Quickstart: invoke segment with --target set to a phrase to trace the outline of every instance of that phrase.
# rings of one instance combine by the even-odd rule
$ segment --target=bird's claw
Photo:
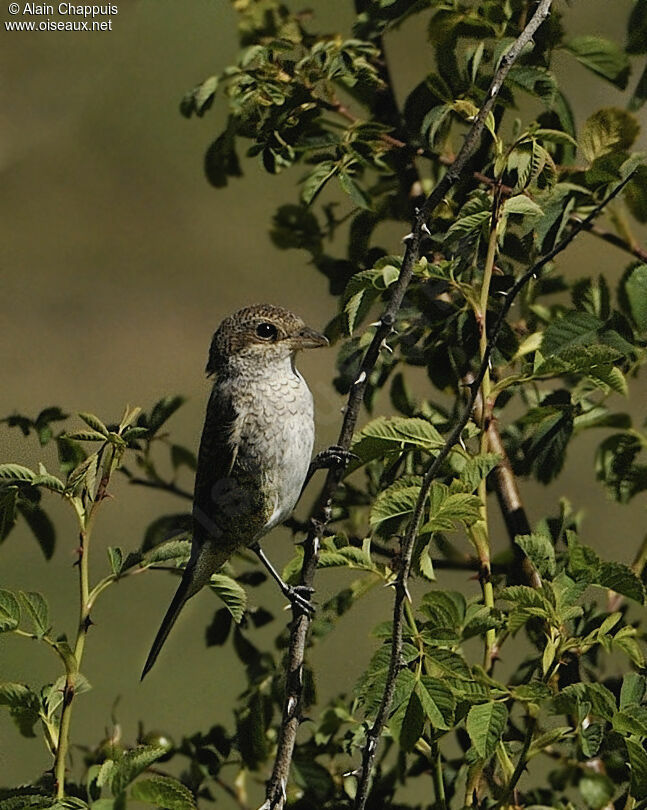
[[[286,597],[290,602],[293,610],[307,614],[311,616],[315,614],[315,607],[310,601],[310,596],[315,592],[313,587],[302,585],[297,586],[288,586],[284,593]]]
[[[317,454],[313,463],[319,468],[345,467],[354,459],[358,459],[358,456],[350,451],[345,449],[338,445],[333,445]]]

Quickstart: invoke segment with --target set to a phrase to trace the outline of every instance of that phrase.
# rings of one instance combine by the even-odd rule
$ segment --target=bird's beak
[[[327,346],[329,342],[327,338],[322,334],[308,327],[305,327],[291,337],[291,342],[292,346],[295,350],[315,348]]]

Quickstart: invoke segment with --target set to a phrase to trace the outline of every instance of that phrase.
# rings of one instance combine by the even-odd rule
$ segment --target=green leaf
[[[305,205],[310,205],[326,184],[338,171],[339,167],[338,163],[331,161],[323,161],[318,163],[314,170],[304,178],[301,193],[301,199]]]
[[[613,729],[624,736],[635,735],[642,737],[647,737],[647,707],[644,706],[632,705],[628,711],[620,711],[615,713],[612,719]]]
[[[553,578],[556,572],[556,562],[554,546],[550,538],[543,534],[534,533],[530,535],[516,536],[515,541],[524,552],[542,577]]]
[[[544,333],[541,345],[542,354],[546,357],[561,353],[567,349],[579,345],[589,345],[598,342],[599,335],[604,326],[604,322],[590,313],[573,310],[565,313],[563,317],[556,319],[550,323]]]
[[[630,66],[628,58],[620,46],[608,39],[592,36],[578,36],[570,39],[565,45],[566,49],[574,55],[577,60],[591,71],[604,78],[620,89],[626,88],[630,71]]]
[[[20,603],[13,593],[7,590],[0,589],[0,633],[14,630],[18,625],[20,621],[21,615]]]
[[[643,584],[630,567],[618,562],[603,562],[600,567],[596,579],[596,584],[614,591],[634,600],[643,605],[645,596]]]
[[[188,561],[191,553],[191,540],[170,540],[157,546],[145,553],[142,559],[142,565],[149,565],[164,562],[168,562],[173,561],[177,564]]]
[[[429,490],[430,518],[421,528],[420,532],[451,531],[458,524],[469,526],[478,520],[480,516],[481,501],[478,496],[467,493],[451,493],[447,486],[438,482],[434,482]]]
[[[112,792],[115,796],[124,793],[129,784],[156,761],[167,753],[167,747],[139,746],[135,748],[124,751],[122,758],[116,763],[114,768],[111,772],[110,785]]]
[[[369,520],[371,526],[378,526],[385,521],[410,514],[413,510],[420,492],[420,483],[406,485],[401,479],[378,494],[371,509]]]
[[[598,111],[588,118],[584,125],[580,138],[580,145],[583,155],[589,163],[593,163],[596,159],[612,153],[626,151],[631,148],[638,134],[640,127],[635,117],[628,112],[619,108],[605,108]]]
[[[107,552],[111,568],[113,575],[118,576],[122,570],[123,560],[123,552],[121,548],[117,547],[108,547]]]
[[[363,209],[372,209],[371,197],[366,192],[351,175],[344,171],[340,171],[337,176],[341,187],[350,197],[355,205]]]
[[[431,423],[421,418],[388,417],[378,417],[367,424],[355,437],[351,451],[360,457],[360,463],[365,463],[375,458],[379,458],[388,453],[400,452],[411,447],[418,447],[428,451],[441,448],[444,443],[442,436]],[[356,469],[359,463],[353,461],[349,466],[349,470]]]
[[[29,737],[36,737],[33,728],[40,716],[40,697],[28,687],[18,683],[0,683],[0,706],[4,705],[8,707],[12,718],[16,724],[22,736]]]
[[[425,716],[420,700],[416,692],[412,691],[409,695],[408,699],[403,701],[393,713],[389,721],[389,729],[404,751],[412,751],[423,732]]]
[[[623,277],[621,284],[621,293],[625,300],[632,319],[638,329],[642,333],[647,332],[647,264],[641,264],[631,268]]]
[[[640,705],[644,700],[647,689],[647,678],[643,675],[633,672],[627,672],[623,677],[620,695],[620,709],[623,710],[633,705]]]
[[[171,444],[171,460],[174,470],[178,469],[182,466],[186,466],[191,470],[195,471],[197,467],[197,459],[194,453],[189,449],[181,445],[175,444]]]
[[[130,793],[131,799],[147,803],[166,810],[193,810],[196,806],[194,797],[190,790],[177,780],[166,776],[156,776],[135,782]]]
[[[19,594],[20,599],[30,618],[36,635],[40,637],[44,636],[47,632],[50,626],[49,619],[49,609],[48,604],[43,595],[37,592],[24,592],[20,591]]]
[[[647,0],[636,0],[630,14],[627,26],[627,34],[626,51],[631,54],[640,54],[647,53]]]
[[[493,754],[506,726],[508,715],[507,707],[503,703],[490,702],[472,706],[467,716],[466,725],[467,731],[478,756],[483,759],[487,759]]]
[[[434,728],[444,730],[450,729],[454,722],[455,700],[450,688],[440,679],[424,675],[416,684],[415,692],[420,701],[424,714]]]
[[[456,459],[460,459],[464,462],[462,466],[458,465],[460,481],[464,484],[467,491],[472,492],[476,489],[482,480],[486,478],[493,469],[497,466],[501,459],[499,455],[495,453],[486,453],[481,455],[470,457],[466,462],[462,456],[456,456]]]
[[[211,588],[223,601],[234,619],[237,623],[241,622],[244,615],[247,603],[247,598],[244,589],[232,578],[224,574],[216,573],[211,576],[210,583]]]
[[[647,798],[647,755],[642,745],[635,741],[630,739],[625,739],[625,745],[627,749],[631,771],[630,795],[636,799],[641,800]]]
[[[55,547],[56,535],[55,527],[48,515],[37,503],[25,498],[19,498],[17,504],[18,510],[34,535],[46,559],[51,559]]]
[[[95,414],[82,412],[77,415],[93,430],[97,432],[105,438],[109,438],[109,432],[107,427]]]
[[[615,792],[615,786],[613,782],[607,775],[599,773],[584,773],[580,779],[578,785],[580,793],[586,804],[592,810],[600,810],[604,807],[608,807]]]
[[[14,486],[4,486],[0,488],[0,542],[6,539],[15,524],[17,516],[17,512],[18,488]]]
[[[8,463],[9,464],[0,464],[0,478],[3,482],[32,483],[36,477],[36,473],[29,469],[21,465]]]
[[[148,421],[148,425],[150,430],[151,436],[157,433],[160,428],[181,406],[186,401],[185,397],[179,396],[168,396],[159,400],[152,409]]]

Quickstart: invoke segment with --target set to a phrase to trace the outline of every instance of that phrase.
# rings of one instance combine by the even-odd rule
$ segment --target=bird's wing
[[[235,428],[238,417],[236,410],[226,387],[215,385],[209,400],[198,456],[195,484],[193,512],[193,552],[196,553],[206,540],[213,536],[217,529],[213,522],[217,514],[217,495],[218,485],[229,478],[235,463],[238,449],[238,437]]]

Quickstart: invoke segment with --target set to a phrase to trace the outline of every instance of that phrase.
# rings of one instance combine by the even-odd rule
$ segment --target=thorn
[[[362,371],[359,375],[357,379],[355,380],[354,385],[358,385],[363,383],[367,378],[367,375],[365,371]]]
[[[412,603],[412,599],[409,591],[407,582],[404,582],[404,590],[405,596],[407,600],[411,605]]]
[[[495,295],[498,295],[504,297],[504,298],[508,296],[508,292],[506,291],[497,291],[496,290]]]
[[[411,232],[410,232],[402,238],[402,242],[407,243],[412,239],[413,239],[414,234]]]
[[[431,233],[426,223],[423,222],[421,229],[422,233],[423,233],[428,236],[431,237]]]
[[[466,446],[464,441],[462,435],[460,435],[458,440],[460,445],[465,452],[466,450]]]
[[[357,778],[360,778],[362,774],[362,769],[363,768],[359,767],[353,770],[344,772],[342,775],[344,777],[348,777],[353,776]]]
[[[320,546],[320,542],[319,538],[316,534],[313,539],[313,550],[315,554],[317,554],[319,550]]]
[[[491,96],[494,96],[498,93],[499,89],[499,84],[495,83],[494,83],[491,88]]]
[[[393,349],[387,343],[385,338],[380,345],[380,350],[384,350],[391,354],[393,354]]]
[[[291,716],[297,704],[297,700],[294,696],[290,696],[288,699],[287,706],[287,714]]]

